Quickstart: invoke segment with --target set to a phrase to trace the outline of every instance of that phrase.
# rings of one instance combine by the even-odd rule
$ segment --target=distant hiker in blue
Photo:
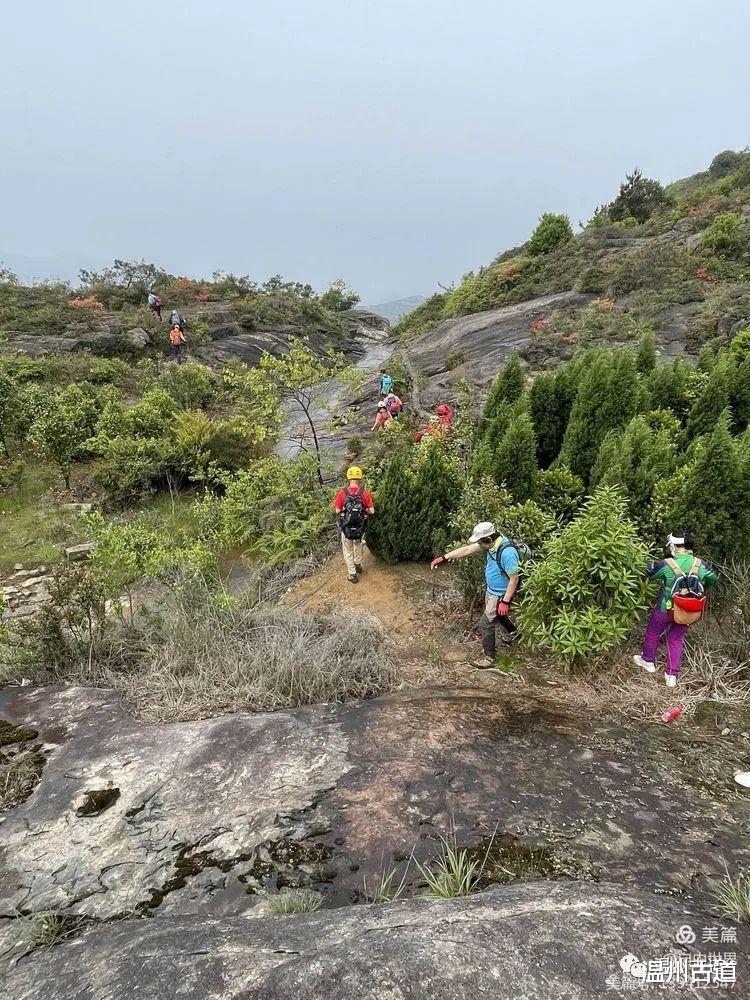
[[[472,664],[479,669],[485,669],[495,666],[496,644],[496,624],[501,624],[510,638],[517,630],[517,626],[509,617],[510,604],[518,588],[520,569],[520,557],[517,545],[497,530],[492,522],[482,522],[476,525],[466,545],[438,557],[432,561],[431,568],[436,569],[444,563],[479,553],[486,554],[485,577],[486,582],[485,609],[478,624],[481,635],[484,656]]]
[[[379,391],[381,397],[385,397],[390,393],[393,386],[393,378],[388,374],[381,372],[379,378]]]

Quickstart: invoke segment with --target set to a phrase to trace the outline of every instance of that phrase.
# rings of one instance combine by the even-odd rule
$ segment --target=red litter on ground
[[[664,712],[661,717],[661,721],[665,723],[669,723],[674,721],[682,714],[682,709],[678,707],[673,707]]]

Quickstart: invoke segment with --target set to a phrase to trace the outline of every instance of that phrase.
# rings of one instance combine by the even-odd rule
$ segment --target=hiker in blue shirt
[[[496,644],[496,626],[499,622],[508,634],[508,642],[517,630],[517,626],[509,617],[510,604],[517,590],[519,581],[520,561],[518,547],[494,527],[491,522],[481,522],[475,526],[467,544],[433,560],[430,567],[435,570],[444,563],[479,553],[486,554],[485,575],[486,585],[485,608],[478,625],[482,638],[484,656],[472,664],[479,669],[486,669],[495,666]]]
[[[393,378],[388,374],[381,372],[379,378],[379,388],[380,396],[384,397],[388,395],[393,387]]]

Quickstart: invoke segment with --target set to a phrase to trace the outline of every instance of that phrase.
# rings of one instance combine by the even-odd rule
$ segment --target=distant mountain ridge
[[[402,317],[410,312],[426,300],[426,296],[418,295],[413,296],[374,305],[368,305],[366,308],[377,314],[385,317],[392,323],[396,322]]]

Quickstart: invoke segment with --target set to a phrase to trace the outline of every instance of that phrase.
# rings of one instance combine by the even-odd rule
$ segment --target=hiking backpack
[[[363,491],[360,489],[355,495],[347,492],[340,518],[340,527],[345,538],[352,540],[358,540],[363,537],[366,525],[366,514]]]
[[[684,571],[674,559],[667,559],[666,563],[676,576],[669,595],[673,603],[672,614],[675,623],[689,625],[699,620],[703,615],[707,602],[707,597],[704,585],[699,576],[699,570],[702,562],[699,558],[695,558],[689,570]]]
[[[169,338],[171,345],[176,347],[181,345],[185,343],[185,339],[181,330],[177,327],[175,327],[170,331]]]
[[[521,571],[523,565],[531,559],[531,551],[528,545],[522,541],[509,539],[505,543],[490,552],[490,556],[496,561],[500,569],[504,572],[501,561],[502,555],[505,550],[512,548],[517,551],[519,564],[519,571]]]

